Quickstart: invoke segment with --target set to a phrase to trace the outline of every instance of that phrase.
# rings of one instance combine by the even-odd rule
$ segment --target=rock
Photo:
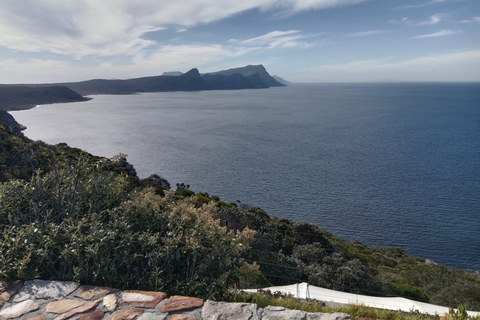
[[[22,288],[18,292],[15,296],[13,302],[20,302],[34,297],[37,299],[54,299],[64,297],[68,295],[79,287],[79,283],[68,281],[53,281],[35,280],[30,281],[26,281]]]
[[[194,315],[190,314],[173,314],[167,319],[170,320],[197,320],[197,319]]]
[[[135,307],[139,307],[153,309],[161,301],[166,297],[166,294],[162,292],[145,291],[133,290],[126,290],[121,293],[121,297],[124,303],[124,304],[133,306]]]
[[[61,300],[50,302],[46,307],[46,312],[53,313],[61,314],[85,304],[85,302],[77,300],[69,299],[63,299],[65,300]]]
[[[45,320],[45,317],[42,315],[32,315],[32,316],[24,318],[21,319],[23,320]]]
[[[54,320],[62,320],[67,319],[77,314],[82,313],[83,313],[97,307],[98,303],[99,305],[100,300],[98,300],[86,304],[71,310],[55,318]]]
[[[267,306],[264,310],[262,317],[262,320],[283,320],[287,319],[292,320],[306,320],[306,316],[307,316],[306,312],[297,310],[293,310],[282,307],[276,306]]]
[[[350,320],[350,316],[348,314],[344,313],[307,313],[307,315],[306,320]],[[360,318],[357,320],[364,319],[368,319],[366,318]]]
[[[137,319],[137,317],[141,315],[144,311],[140,309],[123,309],[125,310],[120,310],[115,312],[107,318],[105,319],[108,320],[130,320]]]
[[[202,314],[203,320],[218,320],[222,319],[235,320],[258,320],[257,309],[257,304],[239,303],[215,302],[216,301],[207,300],[204,305],[202,309]]]
[[[259,319],[262,319],[263,315],[263,313],[264,309],[262,308],[258,308],[257,312]]]
[[[39,305],[33,300],[25,300],[25,301],[15,304],[8,308],[2,309],[0,312],[0,317],[2,317],[5,319],[16,318],[21,316],[31,311],[33,311],[39,309]]]
[[[16,280],[18,281],[0,281],[0,297],[3,301],[7,302],[10,300],[11,296],[15,294],[21,287],[21,281]]]
[[[103,298],[103,305],[107,310],[107,311],[111,312],[115,310],[116,310],[118,303],[118,299],[116,295],[114,294],[109,294]]]
[[[103,319],[103,318],[105,314],[104,312],[98,310],[93,312],[92,312],[77,318],[76,320],[99,320]]]
[[[164,320],[166,319],[168,314],[158,313],[145,312],[139,316],[138,319],[139,320]]]
[[[5,303],[6,302],[4,302],[0,300],[0,309],[3,308],[3,307]]]
[[[7,129],[9,133],[16,133],[21,132],[21,131],[26,129],[26,127],[22,125],[17,122],[16,121],[13,116],[12,116],[7,112],[3,110],[0,110],[0,125],[4,125]]]
[[[202,306],[204,301],[203,299],[183,296],[173,296],[168,299],[165,302],[161,307],[160,310],[163,312],[168,312],[186,310],[196,308],[198,308]]]
[[[106,287],[89,286],[85,285],[86,286],[81,286],[74,294],[75,297],[81,298],[85,300],[95,300],[103,297],[113,292],[117,291],[119,291],[114,289]]]

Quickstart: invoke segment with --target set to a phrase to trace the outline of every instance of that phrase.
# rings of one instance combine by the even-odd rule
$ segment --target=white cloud
[[[297,12],[307,10],[317,10],[331,7],[356,4],[367,0],[224,0],[184,0],[180,1],[162,0],[153,1],[149,0],[70,0],[66,1],[46,0],[3,0],[0,9],[0,46],[28,52],[47,51],[68,55],[81,56],[91,55],[106,56],[121,54],[133,55],[155,42],[144,38],[146,33],[159,30],[172,25],[183,27],[220,20],[250,9],[269,10],[282,10],[290,12]]]
[[[65,61],[34,59],[24,62],[13,59],[0,61],[0,83],[38,83],[78,81],[96,78],[112,78],[121,79],[161,74],[165,71],[178,70],[187,71],[193,67],[200,67],[213,63],[217,63],[229,58],[234,58],[243,56],[258,49],[254,47],[225,46],[216,44],[217,45],[168,45],[164,46],[153,54],[147,55],[140,53],[134,56],[131,63],[120,65],[105,61],[92,65],[73,64]]]
[[[394,24],[398,24],[400,23],[412,26],[426,26],[435,25],[439,23],[444,20],[445,14],[436,14],[432,16],[427,20],[422,21],[418,21],[412,20],[408,18],[403,18],[399,20],[389,20],[390,23]]]
[[[320,34],[303,34],[297,30],[288,31],[273,31],[260,36],[248,39],[232,39],[224,44],[174,44],[158,45],[154,51],[144,52],[138,52],[127,59],[120,61],[107,58],[95,59],[87,59],[85,63],[81,60],[75,64],[69,61],[33,59],[25,62],[12,59],[5,62],[0,62],[0,83],[26,82],[31,83],[64,82],[85,80],[95,78],[125,78],[140,77],[150,75],[157,75],[170,70],[179,70],[188,71],[191,67],[210,68],[212,64],[218,65],[237,58],[248,56],[249,60],[256,58],[248,54],[265,51],[274,48],[307,47],[311,45],[300,40],[318,35]]]
[[[344,37],[360,37],[376,35],[382,34],[390,32],[391,31],[383,30],[373,30],[371,31],[367,31],[352,33],[344,35]]]
[[[389,20],[389,23],[396,24],[400,23],[411,24],[411,20],[409,18],[405,17],[403,18],[398,20],[394,19]]]
[[[429,20],[423,21],[416,24],[418,25],[433,25],[437,24],[443,20],[443,15],[441,14],[434,14],[436,15],[432,15]]]
[[[437,32],[429,34],[420,35],[413,38],[413,39],[417,39],[432,38],[440,37],[458,34],[463,32],[463,30],[451,30],[447,29],[445,30],[441,30]]]
[[[463,20],[460,22],[465,23],[480,23],[480,16],[476,16],[470,19]]]
[[[257,46],[266,47],[270,49],[277,48],[310,47],[311,44],[301,40],[309,38],[320,35],[321,34],[303,34],[297,30],[290,30],[288,31],[273,31],[268,33],[261,36],[256,37],[240,41],[242,45],[252,46],[251,45]],[[232,39],[229,41],[234,43],[239,40]]]
[[[311,69],[305,80],[305,73],[299,74],[296,78],[294,74],[289,77],[294,81],[331,82],[364,82],[387,81],[480,81],[480,50],[467,51],[443,54],[439,55],[418,57],[413,59],[398,61],[394,61],[393,57],[373,60],[366,60],[350,62],[342,64],[324,65]]]
[[[396,9],[403,9],[420,8],[425,7],[437,4],[442,3],[449,1],[450,0],[432,0],[420,4],[414,5],[407,5],[396,7]]]

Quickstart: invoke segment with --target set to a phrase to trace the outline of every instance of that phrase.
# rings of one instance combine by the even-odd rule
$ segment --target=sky
[[[157,75],[167,71],[186,71],[197,67],[202,73],[252,64],[263,64],[270,73],[294,82],[371,82],[412,81],[480,81],[480,0],[0,0],[0,83],[36,83],[77,81],[97,78],[118,79]]]

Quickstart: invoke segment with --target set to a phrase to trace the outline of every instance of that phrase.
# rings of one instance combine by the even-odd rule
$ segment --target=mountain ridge
[[[6,111],[28,109],[40,104],[48,104],[70,102],[78,102],[90,100],[91,99],[83,97],[71,89],[65,86],[2,86],[0,89],[0,110],[4,110]]]
[[[0,85],[0,88],[15,86],[24,87],[38,87],[65,86],[81,95],[110,94],[129,94],[145,92],[197,91],[211,90],[259,89],[285,85],[278,82],[268,73],[263,65],[250,65],[242,68],[234,68],[211,73],[201,74],[197,68],[194,68],[185,73],[181,74],[178,71],[165,73],[159,76],[150,76],[126,79],[94,79],[76,82],[53,83],[37,84],[9,85]]]
[[[249,76],[255,73],[259,73],[260,77],[267,85],[271,87],[276,86],[285,86],[285,84],[280,83],[269,74],[264,66],[260,64],[261,65],[249,65],[242,67],[232,68],[225,70],[218,71],[206,74],[213,75],[226,75],[241,74],[245,76]]]
[[[149,92],[200,91],[211,90],[265,89],[270,87],[285,86],[278,82],[268,73],[263,65],[251,65],[241,68],[234,68],[211,73],[201,74],[196,67],[183,74],[178,71],[167,72],[160,76],[151,76],[127,79],[94,79],[76,82],[33,84],[0,84],[0,109],[5,111],[28,109],[43,104],[84,101],[89,100],[85,95],[106,94],[116,95]]]

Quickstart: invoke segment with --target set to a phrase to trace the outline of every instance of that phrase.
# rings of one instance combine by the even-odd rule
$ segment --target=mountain
[[[184,74],[176,76],[168,75],[145,77],[122,80],[114,80],[98,79],[79,82],[62,83],[62,84],[83,95],[102,94],[129,94],[141,92],[160,92],[183,91],[220,90],[247,89],[252,89],[267,88],[271,86],[267,83],[272,83],[272,81],[265,81],[265,74],[263,77],[259,72],[250,73],[247,75],[236,73],[226,75],[220,74],[209,74],[201,75],[198,70],[195,68]]]
[[[13,116],[11,116],[8,112],[1,110],[0,111],[0,125],[4,125],[7,129],[9,133],[17,133],[27,128],[17,122],[16,121]]]
[[[172,71],[168,72],[165,72],[161,75],[164,76],[178,76],[183,75],[183,73],[179,71]]]
[[[282,84],[287,85],[289,85],[293,83],[286,80],[279,76],[275,75],[271,76],[277,81]]]
[[[65,86],[31,87],[29,86],[2,86],[0,89],[0,110],[18,110],[31,108],[41,104],[46,104],[70,102],[76,102],[90,100],[83,97],[71,89]]]
[[[202,75],[208,85],[212,90],[225,90],[242,89],[246,88],[255,89],[267,88],[270,87],[266,84],[258,73],[253,74],[248,76],[244,76],[237,73],[238,74],[226,75],[214,75],[208,74]]]
[[[123,80],[115,79],[110,80],[104,79],[96,79],[78,82],[44,84],[0,85],[0,105],[0,109],[9,110],[33,107],[38,104],[45,104],[59,102],[84,101],[83,95],[106,94],[130,94],[144,92],[161,92],[184,91],[252,89],[268,88],[272,86],[284,86],[269,75],[263,65],[250,65],[242,68],[237,68],[201,75],[196,67],[183,74],[177,71],[173,72],[167,72],[160,76],[143,77]]]
[[[263,65],[248,65],[248,66],[219,71],[218,72],[208,73],[208,75],[224,75],[226,76],[236,74],[240,74],[244,76],[249,76],[258,73],[260,77],[269,87],[280,86],[286,86],[274,79],[267,71]]]

